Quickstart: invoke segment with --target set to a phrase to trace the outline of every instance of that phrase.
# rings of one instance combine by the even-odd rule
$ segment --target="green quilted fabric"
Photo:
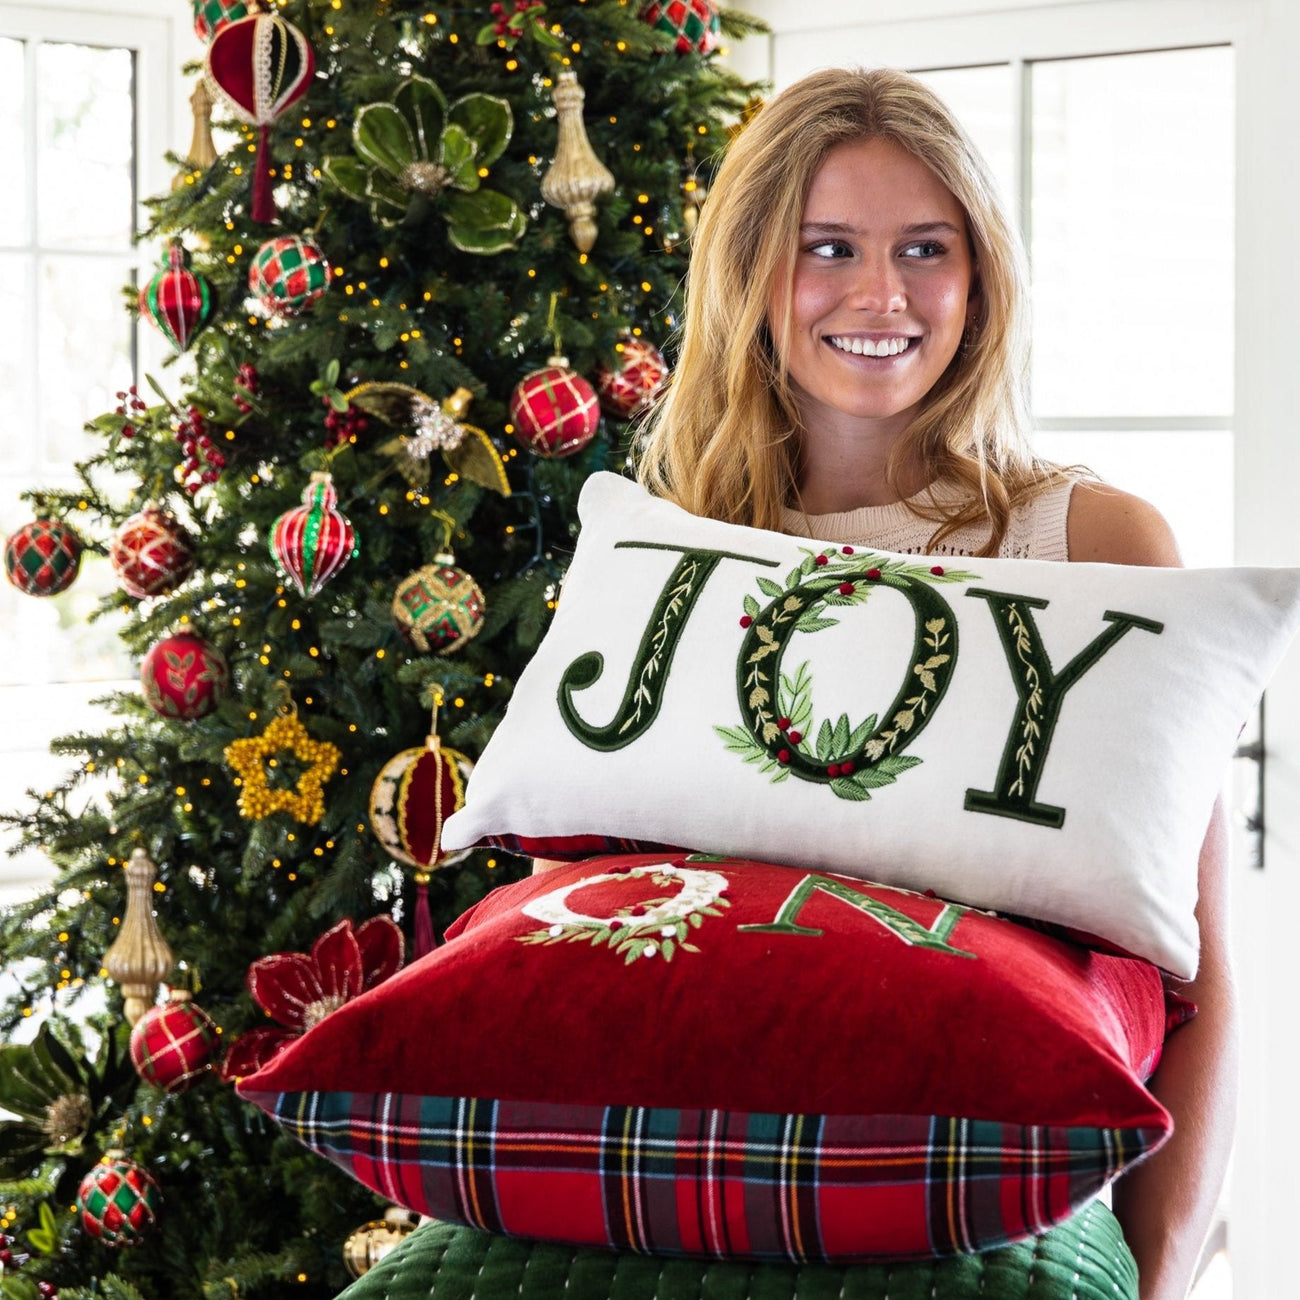
[[[1051,1232],[1025,1242],[980,1254],[901,1264],[848,1266],[761,1264],[670,1259],[522,1241],[441,1222],[424,1224],[337,1300],[492,1300],[513,1296],[525,1300],[977,1300],[1137,1300],[1137,1269],[1113,1215],[1096,1201]]]

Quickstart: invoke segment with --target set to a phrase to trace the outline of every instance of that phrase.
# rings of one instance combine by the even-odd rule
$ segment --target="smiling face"
[[[903,433],[955,355],[974,304],[974,269],[964,211],[955,197],[924,163],[888,139],[875,137],[838,145],[830,150],[808,189],[794,264],[787,364],[807,439],[871,437],[880,447]]]

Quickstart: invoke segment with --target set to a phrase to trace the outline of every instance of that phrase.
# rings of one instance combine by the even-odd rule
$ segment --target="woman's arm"
[[[1210,1228],[1231,1147],[1237,1087],[1237,1015],[1228,949],[1228,844],[1221,802],[1216,803],[1199,857],[1197,918],[1200,934],[1200,962],[1195,980],[1172,987],[1198,1004],[1198,1015],[1171,1035],[1151,1088],[1174,1117],[1175,1132],[1163,1149],[1115,1183],[1114,1205],[1139,1268],[1141,1300],[1183,1300],[1193,1283],[1202,1247]],[[1101,484],[1079,483],[1073,491],[1068,526],[1070,560],[1167,566],[1181,563],[1169,526],[1150,504]]]

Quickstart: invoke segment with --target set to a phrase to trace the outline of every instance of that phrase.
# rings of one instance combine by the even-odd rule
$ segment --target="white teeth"
[[[857,337],[851,338],[832,337],[828,340],[838,349],[855,355],[884,356],[896,355],[906,350],[912,340],[908,337],[895,337],[875,342],[871,340]]]

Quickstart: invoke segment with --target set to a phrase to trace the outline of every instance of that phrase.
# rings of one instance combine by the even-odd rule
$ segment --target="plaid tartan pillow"
[[[1167,1137],[1172,1121],[1141,1082],[1156,1065],[1166,1023],[1161,977],[1149,962],[1095,953],[987,914],[919,894],[834,875],[703,855],[635,855],[571,864],[496,891],[453,925],[445,946],[334,1013],[240,1086],[240,1094],[377,1192],[425,1214],[521,1237],[683,1256],[848,1263],[969,1253],[1036,1235],[1067,1218]]]

